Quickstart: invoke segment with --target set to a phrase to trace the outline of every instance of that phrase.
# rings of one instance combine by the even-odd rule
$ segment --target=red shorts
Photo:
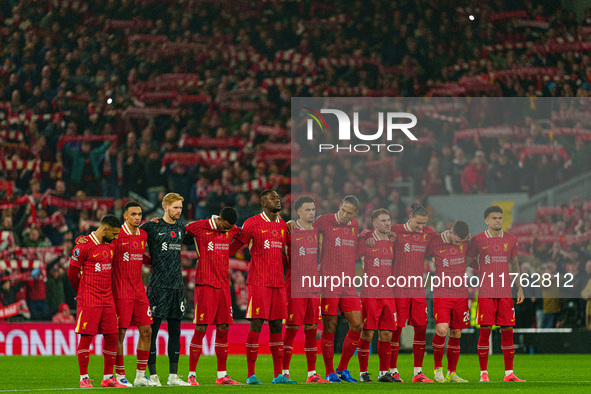
[[[285,287],[269,287],[253,285],[248,285],[248,301],[246,315],[246,319],[263,319],[271,321],[280,319],[282,320],[287,318],[287,309],[285,291]]]
[[[449,327],[452,329],[462,329],[470,327],[470,313],[468,305],[468,298],[437,298],[433,300],[433,310],[436,324],[443,323],[449,323]]]
[[[299,326],[303,324],[310,325],[318,324],[321,320],[321,314],[320,297],[306,298],[287,298],[287,307],[288,317],[285,324],[288,325],[295,325]]]
[[[221,288],[217,288],[206,285],[195,285],[195,310],[193,323],[197,325],[224,324],[233,324],[232,311],[232,307],[230,291],[229,287]]]
[[[403,327],[408,323],[414,327],[427,325],[427,305],[426,298],[395,298],[397,318],[397,327]]]
[[[477,300],[477,324],[487,326],[491,325],[508,326],[515,326],[515,313],[513,299],[511,298],[483,298]]]
[[[394,299],[376,299],[364,298],[362,300],[364,329],[369,330],[387,330],[392,331],[396,329],[396,305]]]
[[[94,307],[85,307],[79,305],[77,309],[76,333],[88,335],[107,334],[114,334],[118,333],[117,316],[116,309],[114,305]]]
[[[131,326],[135,326],[139,327],[153,324],[153,320],[149,302],[147,296],[144,294],[142,298],[130,299],[115,299],[115,305],[117,312],[118,327],[126,329]]]

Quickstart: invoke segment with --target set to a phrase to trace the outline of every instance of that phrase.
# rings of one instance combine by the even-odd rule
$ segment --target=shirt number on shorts
[[[465,311],[464,314],[463,318],[463,322],[469,322],[470,320],[470,316],[469,311]]]
[[[184,301],[182,301],[180,305],[180,311],[184,313],[185,312],[185,308]]]
[[[148,307],[147,312],[147,316],[150,317],[152,316],[152,312],[150,307]]]

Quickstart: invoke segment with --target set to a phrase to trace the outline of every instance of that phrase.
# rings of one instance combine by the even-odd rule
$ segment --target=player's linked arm
[[[232,242],[230,243],[229,250],[229,255],[230,257],[234,255],[244,244],[241,240],[237,238],[233,238]]]
[[[514,257],[510,259],[510,271],[513,273],[517,273],[517,280],[516,280],[518,288],[517,299],[517,304],[523,303],[524,299],[524,294],[523,289],[521,285],[519,261],[517,256]]]
[[[72,264],[69,265],[69,266],[67,275],[70,282],[77,294],[78,292],[79,285],[80,279],[80,268],[76,267]]]

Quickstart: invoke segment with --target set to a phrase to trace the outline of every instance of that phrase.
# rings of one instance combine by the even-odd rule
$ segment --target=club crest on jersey
[[[508,245],[506,242],[504,245],[504,250],[506,253],[508,246]]]
[[[145,246],[145,241],[141,241],[142,248],[146,247]]]

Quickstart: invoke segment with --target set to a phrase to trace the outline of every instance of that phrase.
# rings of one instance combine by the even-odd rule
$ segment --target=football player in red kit
[[[489,348],[489,339],[493,325],[501,325],[501,348],[503,353],[505,366],[504,382],[525,382],[513,373],[514,348],[513,329],[515,322],[515,313],[511,289],[511,279],[509,272],[515,273],[519,276],[518,246],[517,237],[502,230],[503,210],[497,206],[491,206],[484,211],[484,220],[489,229],[472,237],[466,259],[466,264],[470,265],[476,258],[480,271],[480,284],[477,307],[477,322],[480,326],[480,335],[477,347],[481,371],[480,382],[489,382],[487,368]],[[524,302],[524,294],[518,277],[516,281],[518,287],[517,304]]]

